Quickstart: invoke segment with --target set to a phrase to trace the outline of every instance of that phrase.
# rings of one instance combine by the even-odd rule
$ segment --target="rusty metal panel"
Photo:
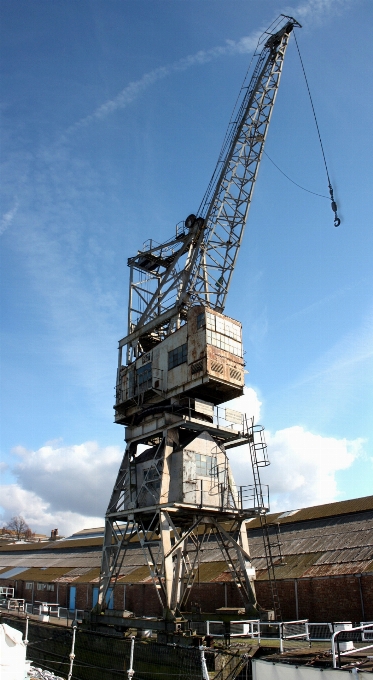
[[[373,495],[366,497],[343,501],[325,504],[299,510],[295,516],[286,517],[281,520],[281,523],[287,523],[295,520],[298,521],[302,521],[310,519],[314,519],[328,517],[334,517],[338,515],[348,514],[356,512],[361,512],[367,510],[373,510]]]
[[[133,569],[125,575],[119,577],[118,582],[123,583],[138,583],[146,581],[151,580],[150,572],[148,565],[142,565]]]
[[[226,562],[219,560],[221,561],[208,562],[204,562],[200,564],[197,570],[195,581],[197,583],[205,583],[219,580],[222,574],[226,573],[228,568]]]
[[[303,578],[307,578],[321,576],[346,575],[351,574],[356,574],[364,572],[371,563],[371,561],[363,561],[359,562],[355,562],[339,564],[331,564],[315,565],[306,570],[303,574]]]
[[[99,580],[100,574],[100,567],[96,567],[96,568],[91,569],[83,575],[82,575],[75,579],[74,583],[87,583],[96,582]]]
[[[67,571],[66,568],[54,568],[56,567],[44,569],[40,568],[32,568],[28,569],[17,576],[17,580],[26,581],[34,581],[48,583],[55,582]]]
[[[329,551],[323,554],[318,561],[317,564],[330,564],[347,563],[355,561],[373,560],[372,547],[368,546],[364,547],[349,549],[342,549],[335,551]]]
[[[315,553],[301,556],[294,555],[290,556],[284,556],[284,563],[282,564],[278,561],[277,565],[275,559],[275,571],[276,579],[301,578],[307,569],[311,567],[321,555],[321,553]],[[252,562],[257,571],[257,580],[268,580],[267,564],[265,558],[258,560],[253,558]]]
[[[69,583],[73,582],[75,583],[79,582],[88,583],[95,579],[99,577],[100,573],[100,568],[98,567],[93,568],[89,567],[78,567],[71,570],[66,573],[61,577],[55,580],[58,582],[62,582]]]
[[[352,513],[360,513],[373,511],[373,495],[366,497],[344,501],[341,501],[297,510],[295,514],[289,515],[281,518],[282,512],[270,513],[267,517],[267,522],[277,522],[281,525],[294,524],[305,521],[330,518],[330,525],[334,527],[335,531],[344,531],[344,527],[345,515],[352,515],[348,522],[354,522],[355,518],[358,525],[367,521],[368,527],[372,526],[373,513],[369,513],[369,516],[365,518],[361,517],[354,517]],[[253,519],[248,526],[249,530],[261,527],[258,519]]]

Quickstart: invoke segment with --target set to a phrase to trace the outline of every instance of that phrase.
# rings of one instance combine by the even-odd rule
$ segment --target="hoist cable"
[[[334,221],[334,226],[337,227],[339,226],[341,221],[337,213],[337,205],[335,201],[327,164],[323,145],[320,131],[315,110],[311,93],[305,69],[295,32],[293,33],[299,57],[310,101],[312,109],[317,131],[321,149],[327,177],[332,210],[333,210],[335,216]]]
[[[263,152],[271,162],[287,179],[298,187],[307,192],[317,196],[325,198],[329,201],[329,196],[326,196],[312,191],[300,185],[288,176],[273,160],[268,154],[266,151]]]

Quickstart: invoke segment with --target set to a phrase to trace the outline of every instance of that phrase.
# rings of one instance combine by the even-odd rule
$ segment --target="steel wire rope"
[[[248,89],[249,85],[245,86],[245,82],[247,82],[248,75],[251,69],[254,57],[257,56],[256,52],[259,45],[259,41],[253,53],[247,69],[240,89],[233,107],[229,122],[224,136],[217,162],[210,180],[197,212],[197,216],[199,214],[205,205],[207,197],[210,193],[220,165],[224,157],[227,150],[227,147],[232,135],[232,128],[237,121],[234,121],[234,117],[238,115],[239,109],[238,104],[242,96],[243,89]]]
[[[314,195],[325,198],[325,199],[330,200],[330,197],[312,191],[307,189],[296,182],[287,175],[273,160],[268,154],[265,150],[263,152],[274,166],[291,182],[303,190]]]
[[[296,36],[295,31],[294,32],[294,37],[303,73],[309,97],[311,105],[321,149],[326,172],[331,203],[332,209],[335,215],[334,222],[334,226],[337,227],[340,225],[341,221],[337,213],[337,205],[334,199],[334,195],[329,173],[323,144],[313,101],[304,65],[303,61]]]

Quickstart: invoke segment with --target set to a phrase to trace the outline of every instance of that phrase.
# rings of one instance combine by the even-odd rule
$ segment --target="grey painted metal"
[[[144,553],[140,564],[147,564],[161,605],[166,611],[175,612],[185,608],[202,559],[202,550],[206,549],[211,538],[214,547],[218,546],[241,596],[243,605],[252,614],[255,610],[256,602],[254,584],[255,571],[251,564],[245,524],[246,518],[267,513],[266,497],[261,488],[258,470],[255,476],[256,484],[251,493],[251,505],[246,504],[242,487],[236,488],[222,444],[214,438],[216,431],[214,424],[206,421],[196,422],[194,436],[189,445],[194,449],[216,451],[216,467],[211,467],[211,480],[205,479],[206,491],[199,494],[198,477],[193,481],[196,497],[188,500],[189,475],[196,476],[187,448],[178,449],[179,440],[187,422],[187,416],[184,416],[183,426],[179,423],[166,428],[157,445],[142,459],[136,450],[140,442],[129,440],[107,510],[100,580],[99,607],[103,608],[108,588],[114,585],[123,573],[123,566],[129,564],[135,540]],[[235,433],[249,445],[251,451],[256,453],[256,459],[265,464],[267,460],[263,445],[262,429],[247,421],[244,431]],[[157,433],[150,427],[148,436],[151,441]],[[233,431],[224,433],[228,443]],[[229,532],[222,524],[228,521],[230,525]],[[182,464],[183,470],[174,467]],[[199,428],[203,424],[203,433]]]
[[[284,18],[285,24],[268,38],[258,60],[249,87],[243,86],[243,98],[235,120],[228,131],[222,154],[217,166],[218,176],[216,186],[212,185],[201,206],[200,213],[205,219],[203,244],[191,281],[191,296],[220,311],[224,310],[225,302],[243,235],[251,202],[256,178],[281,77],[283,62],[291,31],[295,25],[299,25],[294,19]]]
[[[131,271],[130,279],[128,333],[119,346],[128,345],[127,360],[129,361],[162,340],[185,321],[186,310],[192,305],[201,303],[219,311],[224,310],[227,295],[242,239],[261,158],[278,89],[286,50],[292,28],[300,25],[293,18],[281,16],[264,35],[265,43],[258,57],[250,83],[244,82],[234,113],[234,120],[230,121],[216,168],[199,209],[197,219],[177,225],[175,237],[160,245],[150,239],[136,255],[128,260]]]
[[[166,618],[173,617],[185,607],[199,568],[202,549],[213,534],[249,615],[257,614],[254,582],[255,572],[251,564],[245,521],[249,517],[260,516],[262,524],[269,507],[260,478],[259,468],[268,464],[263,429],[241,421],[233,411],[226,413],[234,424],[229,427],[214,423],[214,405],[228,401],[230,390],[239,396],[243,389],[242,357],[239,324],[222,316],[226,298],[241,242],[281,74],[290,33],[297,22],[283,15],[264,35],[264,46],[260,53],[249,85],[244,84],[239,97],[235,119],[230,122],[218,163],[197,215],[191,215],[177,227],[175,237],[162,244],[150,241],[129,261],[130,275],[128,334],[119,344],[116,408],[115,421],[127,425],[127,446],[107,510],[97,611],[104,611],[108,589],[116,583],[123,570],[131,544],[136,539],[141,547]],[[249,445],[254,484],[252,488],[235,486],[225,448],[245,443]],[[204,346],[192,348],[200,319],[205,323]],[[193,415],[185,413],[185,396],[191,390],[197,398]],[[220,375],[215,379],[196,377],[210,361],[210,372]],[[215,346],[224,358],[212,364],[209,352]],[[153,371],[158,359],[157,388],[152,379],[139,378]],[[272,559],[270,539],[267,531],[265,542],[267,561]],[[128,367],[123,366],[122,350],[126,345]],[[148,453],[138,451],[139,444],[150,446]],[[223,361],[229,362],[229,355],[233,363],[224,373]],[[215,325],[208,327],[207,307]],[[179,415],[170,412],[175,406],[181,409]],[[138,373],[137,393],[132,387]],[[167,373],[167,392],[162,376]],[[229,333],[227,324],[237,329]],[[221,333],[232,338],[221,340]],[[228,520],[230,528],[223,526]]]

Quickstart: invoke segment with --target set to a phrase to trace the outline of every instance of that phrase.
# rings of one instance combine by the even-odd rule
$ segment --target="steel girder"
[[[241,91],[241,101],[234,121],[230,123],[214,173],[198,212],[200,216],[189,228],[178,225],[175,237],[162,245],[150,240],[128,263],[131,268],[129,306],[128,336],[121,341],[120,346],[140,343],[139,352],[147,351],[184,322],[186,309],[192,305],[200,303],[223,312],[226,298],[240,247],[271,117],[280,81],[284,59],[291,31],[298,24],[293,18],[283,17],[282,27],[274,33],[267,32],[268,37],[258,58],[249,86],[244,85]]]
[[[225,475],[223,483],[227,491],[221,495],[221,505],[213,509],[204,502],[177,506],[168,502],[170,483],[168,460],[173,451],[173,441],[179,441],[179,428],[171,428],[163,432],[163,436],[155,447],[152,459],[141,484],[136,484],[136,457],[138,442],[129,442],[120,467],[106,514],[98,605],[99,609],[104,610],[108,590],[116,584],[119,577],[124,575],[123,570],[131,543],[136,537],[140,545],[161,605],[166,611],[174,613],[185,608],[194,582],[199,576],[204,543],[213,541],[220,551],[247,611],[253,613],[256,603],[253,571],[251,565],[245,521],[247,517],[242,511],[244,506],[231,487],[231,480]],[[267,512],[260,477],[259,468],[268,464],[263,429],[252,422],[246,438],[249,445],[252,470],[254,478],[253,507],[254,513],[259,516]],[[149,504],[151,495],[155,504]]]
[[[221,160],[222,170],[210,202],[206,201],[202,211],[207,210],[205,225],[205,236],[191,283],[191,297],[219,311],[223,311],[232,275],[243,236],[261,158],[280,81],[285,54],[293,24],[289,21],[285,27],[268,41],[260,56],[253,78],[241,107],[241,114],[233,132],[231,145],[225,159]]]

